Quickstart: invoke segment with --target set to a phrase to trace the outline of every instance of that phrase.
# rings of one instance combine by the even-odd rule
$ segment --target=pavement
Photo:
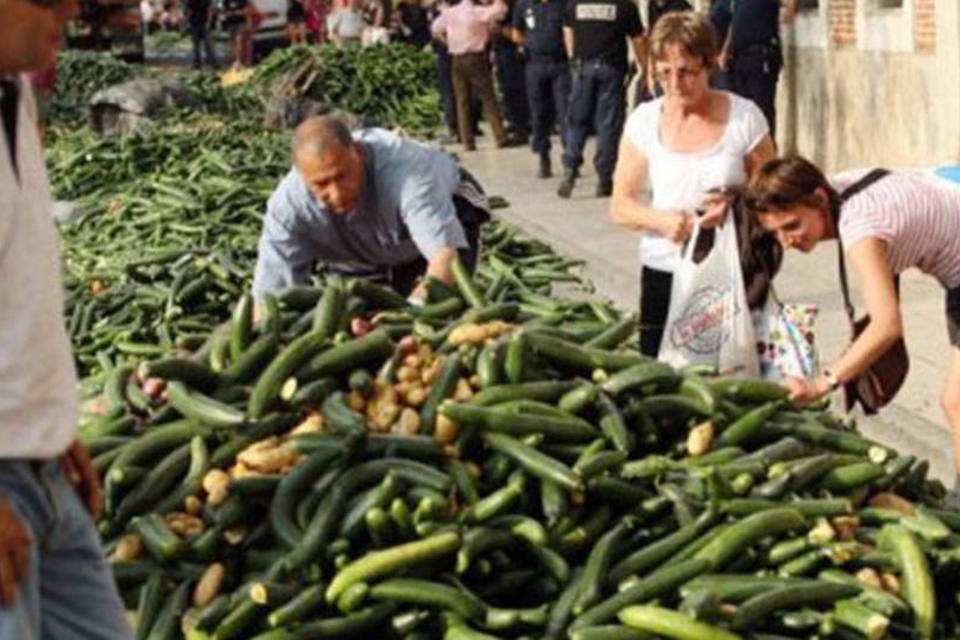
[[[528,148],[494,149],[488,135],[480,139],[476,152],[464,152],[461,147],[453,146],[463,165],[481,181],[488,193],[505,196],[512,206],[495,212],[496,216],[551,244],[560,253],[587,261],[583,271],[595,284],[599,293],[623,309],[637,309],[639,290],[639,234],[614,225],[609,216],[609,200],[593,197],[597,179],[591,168],[593,150],[588,146],[583,174],[571,198],[565,201],[555,194],[562,174],[559,145],[553,144],[554,179],[536,179],[537,159]],[[943,290],[935,280],[912,270],[900,278],[905,335],[912,363],[907,381],[894,402],[874,417],[856,416],[860,431],[880,442],[930,461],[932,475],[952,485],[954,476],[949,430],[939,407],[939,393],[952,355],[947,336]],[[775,285],[782,300],[817,304],[820,309],[816,329],[816,340],[823,364],[840,355],[849,338],[848,324],[843,311],[837,271],[837,249],[835,243],[825,243],[808,255],[790,251]]]

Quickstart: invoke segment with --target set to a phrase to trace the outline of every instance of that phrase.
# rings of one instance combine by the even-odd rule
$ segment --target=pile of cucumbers
[[[943,486],[927,479],[927,464],[866,439],[821,409],[791,407],[781,387],[761,380],[718,378],[703,370],[678,370],[635,353],[635,319],[600,303],[550,296],[550,283],[574,278],[568,262],[504,226],[490,229],[487,257],[473,276],[457,263],[455,288],[429,278],[427,303],[419,309],[377,283],[329,278],[324,286],[292,288],[254,303],[246,294],[206,342],[190,355],[145,358],[113,368],[80,429],[105,484],[104,514],[99,524],[121,591],[136,615],[140,638],[441,638],[470,640],[492,638],[949,638],[958,631],[957,579],[960,566],[960,513],[942,508]],[[375,424],[370,408],[400,397],[394,425]],[[403,424],[401,408],[418,419]]]

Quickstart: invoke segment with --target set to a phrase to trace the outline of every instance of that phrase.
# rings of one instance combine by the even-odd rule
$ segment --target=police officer
[[[526,86],[532,124],[532,150],[540,157],[538,177],[547,178],[552,176],[550,134],[556,124],[563,142],[566,129],[567,112],[571,83],[568,59],[563,40],[563,21],[567,0],[518,0],[512,16],[512,38],[525,49],[527,58],[526,73]]]
[[[729,29],[720,57],[719,66],[730,71],[734,92],[755,102],[766,117],[772,136],[775,135],[776,118],[775,109],[776,89],[783,60],[779,30],[780,21],[788,25],[795,15],[795,0],[722,0],[712,7],[711,16],[716,24],[729,23]]]
[[[511,19],[515,4],[515,0],[506,0],[508,11],[493,40],[493,47],[496,77],[503,100],[504,112],[508,132],[517,141],[525,144],[530,135],[531,117],[527,96],[525,77],[525,64],[518,46],[512,37]]]
[[[624,105],[624,86],[628,65],[626,41],[629,37],[633,46],[638,69],[642,73],[645,66],[645,38],[638,8],[632,0],[568,0],[564,23],[565,46],[572,63],[573,75],[564,158],[565,174],[557,192],[561,198],[570,198],[579,169],[583,161],[583,148],[591,125],[596,133],[597,150],[594,162],[598,177],[597,197],[608,197],[612,191],[612,175],[616,162],[618,142],[623,124]]]

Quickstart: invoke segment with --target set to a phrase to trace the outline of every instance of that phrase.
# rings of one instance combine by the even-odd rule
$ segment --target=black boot
[[[575,184],[576,176],[575,171],[567,170],[557,192],[559,197],[566,199],[570,198]]]
[[[552,169],[550,156],[548,152],[542,152],[539,157],[539,168],[538,177],[542,179],[552,177]]]
[[[600,178],[597,185],[595,195],[602,198],[611,196],[613,187],[611,178]]]

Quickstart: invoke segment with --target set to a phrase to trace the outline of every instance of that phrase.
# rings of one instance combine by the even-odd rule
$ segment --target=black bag
[[[892,345],[860,375],[844,384],[844,403],[846,411],[850,411],[856,404],[860,404],[865,414],[872,415],[891,401],[903,384],[909,369],[909,358],[904,341],[901,337]],[[839,271],[844,302],[851,329],[851,341],[855,340],[865,329],[870,321],[869,315],[857,319],[850,297],[844,258],[844,250],[838,231],[839,259]],[[890,173],[884,169],[875,169],[840,194],[841,203]],[[839,229],[839,207],[834,212],[834,221]],[[895,284],[899,295],[899,276],[895,276]]]

